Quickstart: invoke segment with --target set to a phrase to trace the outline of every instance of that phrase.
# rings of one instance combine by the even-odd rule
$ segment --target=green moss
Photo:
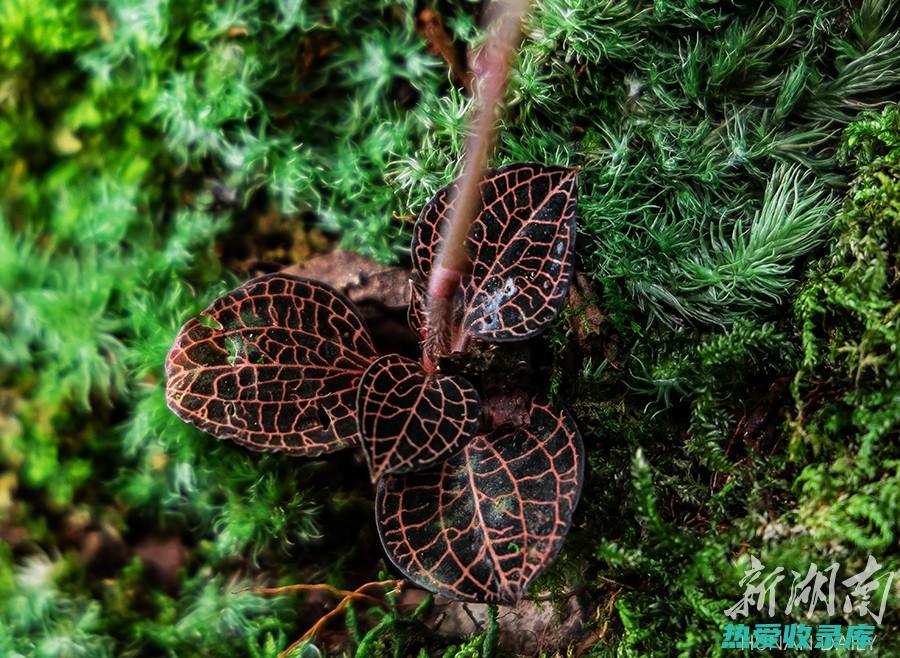
[[[404,260],[411,220],[431,193],[451,179],[462,147],[468,99],[416,28],[417,3],[385,0],[307,3],[290,0],[111,0],[99,3],[0,0],[0,537],[0,654],[13,656],[126,655],[274,656],[302,633],[320,612],[300,597],[265,598],[236,590],[241,585],[322,581],[349,587],[374,578],[381,567],[365,470],[348,455],[313,463],[251,455],[184,426],[165,408],[161,365],[179,324],[237,281],[245,261],[288,253],[314,229],[385,262]],[[885,1],[740,3],[547,0],[537,4],[515,70],[495,160],[534,160],[581,166],[579,266],[594,277],[605,322],[573,373],[563,365],[574,347],[564,321],[549,334],[554,394],[573,408],[588,447],[588,480],[572,533],[556,567],[538,583],[560,599],[575,587],[607,627],[591,654],[627,656],[718,655],[724,608],[736,600],[748,550],[789,569],[836,558],[851,569],[869,554],[896,570],[900,459],[897,449],[900,109],[865,111],[900,98],[900,25],[894,3]],[[491,655],[493,635],[439,639],[422,623],[425,609],[406,616],[387,606],[353,611],[345,651],[371,655]],[[431,4],[461,48],[479,43],[476,4],[445,0]],[[148,541],[173,538],[185,555],[164,577],[136,555]],[[274,216],[294,231],[272,250],[247,237]],[[896,652],[896,619],[882,626],[878,652]],[[99,531],[117,559],[90,561],[94,533]]]

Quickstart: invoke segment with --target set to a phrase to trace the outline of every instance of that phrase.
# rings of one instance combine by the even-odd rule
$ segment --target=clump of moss
[[[897,398],[900,387],[900,361],[896,352],[900,336],[900,311],[897,289],[900,273],[897,247],[900,237],[900,108],[891,105],[880,114],[870,114],[848,128],[844,154],[858,171],[836,223],[837,241],[828,256],[811,267],[810,280],[798,295],[794,308],[802,327],[803,361],[795,379],[795,394],[800,402],[793,447],[799,452],[810,448],[814,453],[824,442],[848,435],[861,438],[858,467],[868,471],[881,461],[880,451],[898,431]]]
[[[834,237],[824,255],[810,262],[793,302],[794,315],[759,324],[736,323],[726,331],[694,333],[677,338],[647,332],[624,362],[575,381],[571,393],[583,427],[594,437],[583,520],[571,537],[567,554],[544,583],[559,596],[575,587],[599,596],[601,609],[615,610],[603,641],[594,646],[595,655],[668,655],[674,645],[680,652],[718,653],[725,611],[743,592],[739,583],[752,552],[771,569],[778,566],[804,574],[810,563],[843,565],[842,577],[860,571],[871,554],[885,573],[900,568],[896,550],[900,483],[897,404],[900,399],[898,372],[898,214],[900,193],[898,105],[853,123],[845,133],[841,155],[856,174],[833,224]],[[875,653],[888,656],[896,650],[895,621],[886,617]],[[784,608],[788,589],[782,589],[778,601]],[[844,623],[862,623],[849,615]]]

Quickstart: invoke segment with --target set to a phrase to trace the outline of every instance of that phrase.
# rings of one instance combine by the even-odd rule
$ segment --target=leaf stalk
[[[455,298],[462,279],[468,272],[470,265],[466,249],[466,243],[473,219],[480,209],[479,187],[495,137],[495,128],[498,109],[505,92],[512,56],[520,38],[523,20],[529,5],[529,0],[496,0],[489,6],[487,16],[488,36],[479,53],[473,59],[473,85],[475,101],[470,133],[467,138],[462,163],[462,170],[452,194],[446,230],[429,280],[426,319],[427,332],[423,352],[423,359],[426,370],[434,371],[437,357],[448,352],[454,325]]]

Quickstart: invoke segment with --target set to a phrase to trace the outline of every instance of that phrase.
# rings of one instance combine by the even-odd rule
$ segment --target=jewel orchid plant
[[[220,298],[182,327],[166,359],[168,406],[179,418],[221,439],[229,439],[249,449],[312,457],[348,448],[361,448],[376,486],[376,522],[384,549],[396,567],[419,586],[456,600],[512,604],[519,601],[535,578],[552,562],[564,542],[582,486],[584,459],[583,443],[570,413],[542,396],[521,393],[513,406],[494,388],[479,390],[465,376],[441,369],[447,358],[484,345],[527,340],[544,331],[560,313],[572,277],[576,222],[577,170],[534,163],[513,163],[485,172],[482,165],[490,148],[491,129],[524,8],[520,12],[504,23],[507,34],[488,42],[482,56],[478,106],[461,177],[436,193],[422,210],[415,225],[411,248],[413,275],[409,319],[423,346],[420,361],[396,354],[379,354],[361,316],[348,299],[324,283],[278,272],[255,278]]]

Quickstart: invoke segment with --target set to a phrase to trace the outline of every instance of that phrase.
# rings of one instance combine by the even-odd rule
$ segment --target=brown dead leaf
[[[602,325],[606,320],[606,316],[595,303],[599,297],[590,278],[584,272],[576,272],[568,292],[567,305],[575,312],[571,317],[569,322],[580,347],[584,348],[590,337],[600,334]]]
[[[399,267],[386,267],[367,257],[338,249],[329,253],[313,257],[299,265],[289,267],[284,270],[286,273],[313,279],[326,283],[344,294],[357,305],[376,304],[391,310],[405,309],[409,305],[410,293],[409,282],[411,275],[409,271]]]

